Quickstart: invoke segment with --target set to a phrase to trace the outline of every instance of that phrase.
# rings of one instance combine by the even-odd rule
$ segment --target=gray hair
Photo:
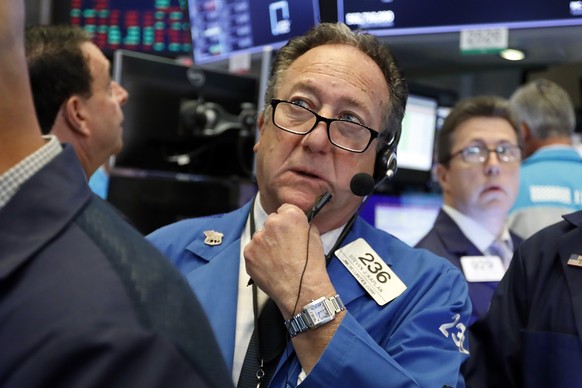
[[[565,90],[555,83],[546,79],[537,79],[522,86],[516,90],[510,98],[510,102],[517,115],[519,122],[524,123],[528,126],[534,136],[539,139],[545,139],[556,137],[571,136],[574,131],[576,123],[574,108],[571,98]]]
[[[264,109],[265,119],[267,119],[266,112],[280,85],[280,81],[287,70],[296,59],[311,49],[322,45],[343,44],[357,48],[372,59],[378,65],[386,80],[389,91],[388,106],[386,107],[379,136],[378,150],[388,146],[395,148],[399,140],[404,112],[408,95],[408,89],[406,81],[391,51],[373,35],[358,31],[353,31],[343,23],[323,23],[313,27],[304,35],[292,38],[278,53],[274,61],[270,79],[268,83],[265,95],[265,104]],[[389,142],[390,138],[394,138],[393,142]]]

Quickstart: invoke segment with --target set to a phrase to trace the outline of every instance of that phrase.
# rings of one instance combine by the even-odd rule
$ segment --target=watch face
[[[328,322],[334,318],[330,313],[326,306],[324,300],[318,303],[308,307],[306,310],[310,319],[311,323],[310,327],[316,327]]]

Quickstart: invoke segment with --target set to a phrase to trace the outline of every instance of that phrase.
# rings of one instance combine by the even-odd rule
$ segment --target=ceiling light
[[[519,61],[524,59],[525,58],[525,54],[523,51],[515,49],[503,49],[499,54],[501,57],[507,60],[514,61]]]

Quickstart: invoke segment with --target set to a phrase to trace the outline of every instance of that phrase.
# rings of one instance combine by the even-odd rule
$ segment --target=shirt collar
[[[506,225],[504,226],[500,236],[495,236],[477,222],[449,205],[443,204],[443,211],[450,216],[470,242],[474,244],[480,252],[485,252],[494,241],[499,238],[508,243],[509,247],[513,247],[511,236]]]
[[[62,151],[62,147],[57,139],[55,135],[42,136],[46,143],[40,148],[19,162],[4,173],[0,175],[0,209],[3,208],[25,182],[33,176]]]

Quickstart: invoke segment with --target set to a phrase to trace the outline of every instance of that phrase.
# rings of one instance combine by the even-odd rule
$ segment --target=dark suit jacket
[[[463,233],[451,217],[441,209],[432,228],[416,245],[416,247],[427,249],[438,255],[446,258],[456,266],[461,269],[461,265],[460,258],[464,256],[479,256],[483,254]],[[493,293],[499,282],[470,282],[469,285],[469,294],[473,306],[473,310],[470,323],[472,323],[485,314],[488,310]],[[518,247],[522,240],[516,235],[511,233],[514,248]]]
[[[90,192],[83,173],[71,147],[66,147],[64,151],[25,183],[0,212],[0,386],[5,388],[54,387],[229,387],[231,381],[206,318],[189,287],[163,256],[117,216],[111,208]]]
[[[468,387],[582,387],[582,267],[568,264],[569,256],[582,254],[582,210],[564,217],[565,221],[549,226],[526,240],[517,251],[508,270],[493,297],[490,309],[485,318],[476,322],[470,329],[470,346],[471,356],[465,366]]]

